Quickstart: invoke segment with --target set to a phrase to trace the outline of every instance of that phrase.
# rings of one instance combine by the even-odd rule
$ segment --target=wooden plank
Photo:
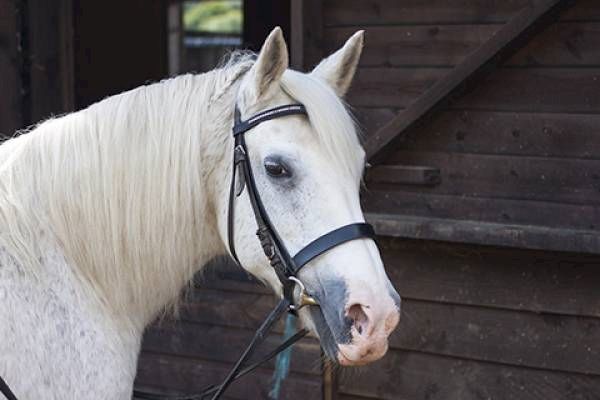
[[[357,29],[364,28],[366,32],[365,41],[366,45],[360,60],[360,66],[377,67],[446,67],[456,65],[463,61],[466,56],[485,42],[499,29],[500,25],[464,25],[414,25],[365,27],[331,28],[324,30],[325,48],[326,53],[336,50]],[[600,22],[583,23],[572,23],[555,23],[535,37],[512,57],[506,60],[504,65],[515,66],[600,66]]]
[[[589,23],[581,22],[574,23],[556,23],[551,25],[541,33],[535,37],[524,47],[516,52],[514,56],[507,60],[505,65],[514,66],[574,66],[587,67],[600,65],[600,23],[596,22]]]
[[[309,22],[305,20],[304,12],[305,2],[301,0],[290,0],[290,55],[290,64],[292,68],[302,71],[304,67],[305,50],[304,49],[305,44],[304,37],[304,29]]]
[[[600,99],[596,94],[600,89],[600,68],[573,69],[569,68],[499,68],[495,73],[478,83],[477,87],[460,97],[451,105],[451,109],[462,109],[513,112],[592,113],[600,113]],[[398,115],[403,115],[410,110],[414,110],[415,99],[426,93],[440,82],[447,79],[449,72],[444,68],[363,68],[358,71],[355,83],[348,96],[350,104],[356,107],[381,107],[404,108]],[[376,133],[370,135],[367,144],[376,137],[380,134]]]
[[[196,289],[186,300],[180,312],[180,317],[184,320],[199,323],[234,327],[253,330],[257,329],[277,303],[275,296],[268,294],[241,292],[227,292],[211,289]],[[274,332],[282,332],[283,322],[279,322],[274,328]]]
[[[360,130],[366,140],[377,131],[398,114],[400,108],[382,107],[378,108],[353,106],[351,110],[357,122],[358,129]]]
[[[506,22],[524,7],[532,3],[528,0],[470,0],[466,3],[462,0],[430,0],[426,2],[415,0],[392,1],[388,0],[324,0],[323,19],[326,26],[355,26],[359,25],[368,26],[391,25],[426,24],[470,24],[474,23],[501,24]],[[561,16],[561,21],[600,21],[600,11],[595,0],[578,0],[575,5]]]
[[[411,350],[475,360],[486,361],[557,371],[600,375],[600,350],[597,345],[600,340],[600,319],[550,314],[540,314],[428,302],[405,300],[402,305],[403,318],[400,326],[390,338],[390,347],[398,349]]]
[[[194,277],[194,286],[201,289],[206,288],[223,290],[224,291],[263,294],[272,295],[273,291],[262,283],[258,281],[247,272],[237,265],[228,257],[218,257],[213,260],[203,267],[202,272],[198,274]]]
[[[337,380],[336,365],[330,362],[325,361],[323,367],[323,371],[322,375],[323,379],[323,391],[322,400],[338,400],[337,390],[338,384]]]
[[[441,168],[441,184],[424,189],[403,186],[398,188],[409,191],[418,191],[427,190],[427,193],[493,198],[547,201],[586,205],[600,205],[600,160],[586,160],[561,158],[523,157],[458,153],[397,151],[388,158],[390,165],[398,164],[427,165]],[[373,184],[371,188],[376,189],[384,185]]]
[[[600,124],[600,116],[593,114],[578,114],[523,112],[505,112],[470,110],[450,110],[440,112],[429,120],[427,124],[411,131],[403,140],[401,148],[405,150],[514,155],[592,159],[597,159],[600,152],[600,144],[596,141]],[[382,126],[399,111],[393,108],[359,108],[354,109],[357,120],[367,137]]]
[[[376,166],[369,170],[366,175],[366,181],[370,182],[400,184],[423,186],[430,186],[439,184],[441,179],[439,168],[424,166],[395,165],[393,166]]]
[[[600,159],[600,145],[598,141],[600,122],[600,115],[583,114],[526,113],[475,111],[457,111],[449,110],[440,113],[430,120],[426,127],[418,129],[408,135],[402,145],[402,150],[510,155],[591,159]],[[362,119],[385,119],[390,113],[386,112],[374,113]],[[377,124],[377,121],[369,121],[370,124]]]
[[[404,299],[413,299],[452,304],[461,304],[495,308],[580,316],[600,317],[600,297],[597,289],[600,285],[600,256],[591,255],[499,248],[428,241],[385,238],[380,238],[378,242],[388,275]]]
[[[596,230],[579,230],[559,228],[551,228],[527,225],[508,224],[463,220],[454,220],[383,214],[367,214],[366,219],[373,225],[378,235],[382,235],[403,238],[437,240],[461,243],[469,243],[530,249],[543,249],[557,251],[567,251],[600,254],[600,236]]]
[[[153,326],[144,334],[143,350],[152,352],[224,363],[234,363],[238,358],[252,338],[254,330],[239,329],[207,324],[190,323],[183,321],[164,321]],[[316,340],[305,339],[294,345],[291,366],[292,371],[319,376],[321,372],[320,363],[320,347]],[[281,334],[270,334],[257,351],[256,358],[261,357],[281,343]],[[274,369],[274,359],[261,367],[267,369]]]
[[[408,107],[440,81],[446,78],[452,70],[448,68],[358,68],[347,98],[349,103],[354,107],[389,107],[402,109],[397,116],[407,111]],[[379,133],[375,132],[370,134],[365,144],[366,148]]]
[[[230,365],[158,354],[142,353],[138,365],[138,374],[136,378],[136,385],[165,389],[172,392],[189,394],[201,391],[206,386],[220,382],[229,370]],[[268,393],[271,387],[271,372],[259,369],[237,381],[228,389],[226,398],[245,400],[250,399],[259,399],[268,398]],[[319,398],[321,387],[319,378],[314,376],[308,376],[292,373],[282,386],[282,398],[299,400]]]
[[[454,103],[452,107],[486,110],[493,109],[499,111],[531,111],[577,113],[597,113],[600,109],[600,100],[597,94],[600,87],[600,69],[594,68],[585,69],[551,68],[542,68],[538,69],[500,69],[470,92],[463,96]]]
[[[381,150],[411,127],[417,125],[429,113],[436,107],[448,100],[451,94],[457,95],[458,90],[463,90],[468,80],[472,80],[478,75],[483,73],[484,68],[497,63],[518,48],[517,43],[525,43],[535,32],[540,30],[549,19],[568,5],[569,1],[552,0],[526,8],[515,16],[506,24],[489,40],[472,53],[459,65],[454,68],[444,79],[439,81],[429,90],[378,132],[371,136],[365,146],[368,159],[378,156],[381,160]]]
[[[301,70],[307,70],[311,69],[320,61],[323,56],[322,30],[323,28],[322,11],[323,5],[320,0],[291,0],[291,27],[292,43],[291,64],[294,69]]]
[[[454,399],[469,400],[492,399],[547,400],[561,400],[568,399],[595,400],[600,392],[600,377],[552,372],[540,370],[485,363],[413,352],[391,351],[381,361],[360,369],[356,373],[340,374],[340,393],[377,398],[382,400],[413,399],[443,400]]]
[[[72,22],[72,5],[70,0],[63,0],[50,2],[42,0],[30,0],[29,5],[29,18],[28,22],[31,92],[31,120],[36,122],[74,109],[72,33],[68,28]]]
[[[600,219],[600,207],[591,205],[579,205],[537,201],[527,201],[506,199],[473,197],[464,195],[446,195],[400,190],[396,187],[388,189],[377,189],[369,184],[362,197],[364,211],[370,213],[408,215],[408,216],[457,220],[466,220],[504,224],[529,225],[556,228],[587,230],[597,230]]]
[[[340,400],[363,400],[374,399],[374,397],[370,397],[358,396],[350,395],[343,393],[338,393],[338,395],[337,399]]]
[[[20,27],[19,23],[20,19],[17,8],[14,2],[9,0],[0,0],[0,76],[2,80],[2,97],[0,97],[0,138],[12,136],[17,129],[23,128],[25,123],[22,106],[21,57],[19,42]]]
[[[359,29],[365,29],[365,46],[360,61],[360,66],[379,67],[404,67],[408,66],[423,67],[453,66],[459,64],[470,53],[490,38],[502,26],[485,24],[486,25],[452,25],[380,26],[373,27],[363,26],[357,26],[325,29],[323,34],[327,53],[339,47],[353,33]]]

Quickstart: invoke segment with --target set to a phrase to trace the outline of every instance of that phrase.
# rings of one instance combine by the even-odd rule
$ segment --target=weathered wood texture
[[[385,166],[367,184],[364,206],[369,213],[393,214],[414,219],[396,234],[404,236],[527,247],[574,251],[599,252],[600,197],[600,134],[598,130],[600,103],[600,4],[589,0],[580,0],[493,72],[421,124],[410,129],[397,146],[381,163]],[[489,40],[512,18],[531,3],[527,0],[411,1],[397,2],[385,0],[351,1],[328,0],[323,3],[323,54],[335,49],[355,30],[364,29],[366,33],[364,56],[348,98],[368,139],[449,73]],[[439,185],[416,185],[406,178],[406,167],[440,169]],[[462,233],[479,223],[488,225],[488,235]],[[507,241],[505,232],[512,232],[514,225],[520,234]],[[461,228],[449,232],[454,220]],[[393,234],[389,223],[387,233]]]
[[[74,76],[73,59],[72,4],[71,0],[61,0],[49,2],[44,0],[28,0],[29,15],[28,24],[28,33],[29,49],[28,54],[30,69],[30,85],[31,95],[30,114],[31,122],[35,123],[48,118],[74,109]]]
[[[600,244],[600,96],[600,2],[581,0],[468,92],[462,94],[418,127],[412,128],[396,148],[367,174],[363,205],[380,234],[399,237],[379,240],[388,274],[404,299],[402,322],[390,340],[390,353],[380,362],[356,371],[339,372],[338,400],[394,399],[600,399],[600,371],[598,343],[600,339]],[[325,0],[322,9],[322,55],[335,50],[354,30],[366,30],[364,55],[348,98],[368,139],[494,35],[524,7],[532,3],[528,0],[451,0],[447,1]]]
[[[401,112],[381,129],[372,134],[365,144],[366,155],[372,162],[379,162],[395,148],[395,144],[412,129],[426,121],[427,117],[437,111],[474,86],[475,82],[487,76],[489,72],[507,59],[552,21],[556,20],[559,13],[570,6],[573,2],[566,0],[549,0],[522,8],[506,23],[496,30],[492,36],[474,49],[442,79],[437,80],[429,89],[415,99],[405,110]]]
[[[148,330],[144,338],[142,355],[139,364],[136,386],[147,390],[178,393],[191,393],[199,391],[206,386],[220,382],[251,339],[254,332],[276,303],[270,290],[250,280],[239,269],[221,265],[223,271],[202,273],[203,277],[197,279],[195,286],[185,297],[177,320],[167,319],[159,321]],[[314,338],[307,338],[295,345],[293,350],[290,375],[283,384],[281,399],[293,399],[320,398],[322,393],[321,360],[319,344]],[[274,362],[270,361],[250,375],[233,384],[226,398],[239,399],[266,399],[271,386]],[[257,353],[257,357],[276,347],[281,341],[283,325],[280,321]]]
[[[391,279],[403,297],[403,316],[399,327],[390,340],[390,353],[381,361],[357,371],[341,371],[339,375],[340,399],[458,399],[465,400],[486,398],[511,399],[596,399],[600,393],[600,355],[597,343],[600,338],[600,296],[596,295],[600,281],[600,257],[559,253],[517,250],[394,239],[381,239],[380,243],[384,261]]]
[[[387,0],[324,0],[323,22],[326,27],[369,25],[367,26],[390,25],[447,24],[470,23],[506,23],[516,12],[533,2],[530,0],[430,0],[426,1],[416,0],[404,0],[400,2]],[[567,12],[560,18],[564,21],[600,21],[600,13],[594,0],[578,0],[577,7]],[[534,4],[544,0],[534,0]]]
[[[323,5],[320,0],[291,0],[291,64],[294,69],[303,70],[311,69],[321,58],[323,51],[323,21],[322,17]]]

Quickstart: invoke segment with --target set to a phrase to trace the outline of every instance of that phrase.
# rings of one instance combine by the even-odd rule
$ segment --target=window
[[[170,71],[171,75],[184,72],[203,72],[213,69],[227,53],[243,45],[243,0],[196,0],[194,1],[184,1],[174,4],[170,13]]]

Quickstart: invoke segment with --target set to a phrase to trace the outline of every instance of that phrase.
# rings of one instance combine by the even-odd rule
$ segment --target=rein
[[[321,236],[308,244],[292,257],[285,246],[267,213],[256,186],[247,146],[245,142],[245,133],[263,122],[291,115],[308,115],[303,104],[292,104],[275,107],[259,113],[243,121],[236,103],[234,114],[234,124],[233,128],[234,144],[232,175],[229,197],[228,212],[228,239],[229,251],[237,263],[241,265],[235,250],[234,239],[234,215],[236,198],[247,188],[249,198],[257,226],[256,233],[264,253],[276,273],[283,288],[283,297],[254,334],[253,338],[221,384],[208,386],[199,394],[184,396],[169,396],[138,390],[132,391],[135,398],[150,400],[201,400],[209,397],[213,400],[219,399],[233,381],[247,374],[289,347],[306,335],[308,331],[302,329],[259,360],[249,365],[245,365],[256,349],[264,340],[275,323],[287,312],[296,315],[298,310],[305,306],[316,306],[319,302],[309,295],[304,285],[298,276],[299,271],[315,258],[335,247],[352,240],[368,238],[374,240],[375,234],[371,225],[366,223],[355,223],[343,226]],[[0,376],[0,391],[8,400],[18,400],[6,384]],[[299,290],[296,297],[296,286]]]

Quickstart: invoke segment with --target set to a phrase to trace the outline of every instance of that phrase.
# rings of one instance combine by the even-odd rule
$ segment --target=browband
[[[241,120],[241,116],[238,108],[236,104],[234,120],[235,122],[233,129],[233,135],[236,136],[249,130],[263,122],[273,119],[289,115],[298,114],[307,115],[307,112],[303,104],[291,104],[276,107],[266,110],[255,115],[244,121]]]

